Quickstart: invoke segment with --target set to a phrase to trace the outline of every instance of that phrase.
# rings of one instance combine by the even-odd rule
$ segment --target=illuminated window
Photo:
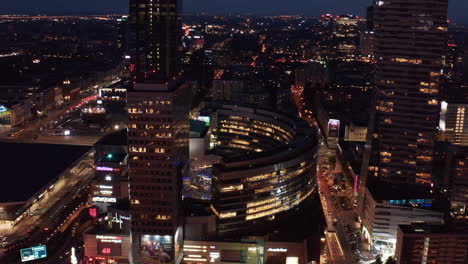
[[[234,217],[238,214],[234,211],[232,212],[221,212],[219,216],[221,218],[227,218]]]
[[[221,192],[228,192],[242,190],[243,188],[243,184],[236,184],[238,185],[233,185],[225,186],[221,188]]]
[[[169,215],[156,215],[155,219],[158,220],[170,220],[172,217]]]
[[[418,159],[425,161],[432,161],[432,157],[428,156],[417,156],[417,160]]]
[[[146,152],[146,148],[144,147],[131,147],[129,148],[130,152],[138,152],[143,153],[141,152]]]
[[[395,58],[394,61],[404,63],[418,64],[422,64],[422,60],[420,59],[415,59],[399,58]]]
[[[273,189],[273,185],[272,187],[271,185],[260,189],[256,189],[255,191],[256,195],[257,193],[261,193],[265,192],[270,191]]]
[[[391,159],[387,158],[383,158],[382,157],[381,162],[386,163],[392,162],[391,161]]]
[[[155,148],[154,152],[157,153],[166,153],[166,149],[162,148]]]
[[[299,258],[297,257],[286,257],[286,264],[298,264],[299,262]]]
[[[276,201],[279,198],[273,197],[275,198],[271,198],[259,201],[247,203],[247,208],[253,207]]]

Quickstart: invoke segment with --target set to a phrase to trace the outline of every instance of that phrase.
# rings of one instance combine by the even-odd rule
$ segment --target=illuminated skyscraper
[[[393,0],[391,1],[376,1],[374,10],[375,42],[375,57],[377,61],[375,69],[376,104],[376,129],[372,135],[376,143],[375,156],[375,163],[369,167],[370,173],[387,181],[398,183],[432,184],[433,152],[437,130],[440,107],[439,96],[439,83],[442,60],[446,46],[447,16],[448,0]]]
[[[129,166],[131,227],[132,235],[132,263],[173,263],[177,261],[182,240],[181,200],[182,194],[182,178],[188,167],[189,122],[188,118],[190,93],[186,84],[180,77],[178,52],[181,36],[181,26],[179,16],[180,5],[177,0],[130,0],[130,15],[129,20],[133,62],[135,63],[133,71],[134,76],[132,89],[127,93]]]

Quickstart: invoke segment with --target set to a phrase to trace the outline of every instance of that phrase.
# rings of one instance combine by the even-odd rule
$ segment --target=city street
[[[327,242],[329,263],[341,264],[342,263],[357,263],[360,259],[363,263],[374,259],[364,256],[361,252],[353,250],[352,245],[355,244],[354,248],[359,248],[359,238],[358,232],[360,223],[357,222],[358,216],[354,206],[352,207],[353,192],[351,186],[346,185],[344,189],[338,188],[341,184],[334,184],[335,164],[330,163],[330,157],[335,157],[335,150],[329,149],[326,143],[321,141],[319,151],[319,158],[317,175],[317,179],[320,197],[326,218],[327,222]],[[347,200],[347,207],[343,206],[342,200]]]
[[[40,130],[50,124],[55,124],[60,125],[62,122],[67,120],[74,112],[79,113],[81,110],[92,102],[95,102],[98,96],[97,91],[98,86],[95,85],[80,93],[80,97],[48,112],[44,117],[38,118],[29,122],[17,132],[12,133],[7,130],[0,131],[0,141],[7,142],[36,143],[58,144],[79,145],[92,145],[106,133],[98,133],[76,136],[63,135],[63,130],[61,135],[50,135]],[[102,85],[106,86],[121,80],[119,79],[115,79]],[[109,132],[110,130],[104,131]]]

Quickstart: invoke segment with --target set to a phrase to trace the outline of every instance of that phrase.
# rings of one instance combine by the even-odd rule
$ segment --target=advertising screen
[[[122,254],[122,238],[118,236],[97,235],[96,237],[97,241],[97,247],[98,253],[99,255],[114,256],[121,256]]]
[[[328,136],[331,137],[338,137],[339,135],[340,124],[340,120],[332,119],[330,119],[328,123],[328,129],[329,131]]]
[[[143,235],[145,236],[141,236],[141,242],[140,247],[143,264],[173,263],[173,237],[168,235],[162,236],[156,235],[152,236],[148,235]]]
[[[47,257],[46,247],[45,245],[41,245],[35,247],[22,249],[20,250],[21,260],[23,262],[35,260],[45,258]]]
[[[211,118],[210,116],[198,116],[198,118],[196,118],[200,121],[204,121],[206,124],[206,126],[210,126]]]
[[[98,253],[99,255],[116,256],[121,256],[122,252],[121,244],[109,242],[99,242],[97,243]]]

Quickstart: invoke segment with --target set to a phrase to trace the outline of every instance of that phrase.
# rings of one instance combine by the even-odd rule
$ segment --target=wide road
[[[30,121],[20,130],[10,135],[10,131],[0,131],[0,141],[11,142],[36,143],[58,144],[79,145],[85,145],[89,146],[95,143],[99,137],[95,135],[82,137],[80,136],[73,137],[47,136],[41,135],[40,128],[53,121],[59,122],[62,121],[62,117],[66,116],[69,111],[79,109],[97,99],[98,86],[93,86],[88,89],[81,92],[79,98],[78,98],[48,112],[46,117],[37,119]],[[115,79],[103,85],[113,84],[121,79]]]
[[[326,219],[327,223],[327,235],[326,235],[328,263],[337,264],[353,264],[357,263],[356,257],[349,244],[343,227],[348,221],[343,219],[344,215],[340,212],[340,208],[335,208],[332,198],[334,195],[338,200],[338,194],[329,191],[327,180],[322,174],[322,167],[328,165],[328,157],[334,156],[334,150],[329,149],[325,143],[320,143],[319,151],[319,155],[317,176],[317,180],[320,198]],[[348,215],[345,219],[349,219]]]

